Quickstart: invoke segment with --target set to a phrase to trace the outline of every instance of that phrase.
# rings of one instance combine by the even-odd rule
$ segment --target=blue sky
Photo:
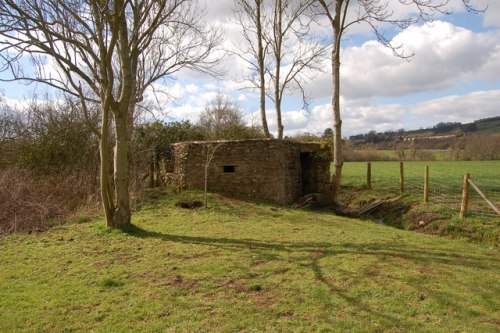
[[[364,133],[371,130],[380,131],[403,128],[412,129],[431,126],[442,121],[454,121],[467,122],[486,117],[500,116],[500,0],[475,0],[481,5],[489,4],[488,12],[477,16],[465,13],[457,0],[451,0],[453,15],[437,17],[433,24],[413,26],[402,32],[394,32],[395,41],[404,45],[405,49],[416,53],[410,62],[393,57],[391,52],[376,42],[373,36],[360,26],[344,41],[341,59],[341,108],[344,135]],[[159,98],[163,112],[156,116],[170,120],[188,119],[195,122],[206,104],[220,90],[233,98],[244,111],[249,123],[259,123],[257,93],[249,90],[239,90],[239,85],[231,79],[246,71],[245,66],[236,59],[228,58],[225,63],[226,78],[218,80],[196,73],[180,71],[175,81],[170,81],[169,86],[164,88],[178,97],[175,103]],[[331,97],[331,78],[329,60],[325,60],[325,72],[314,73],[315,78],[305,86],[312,100],[310,113],[301,111],[300,97],[294,95],[286,97],[283,103],[285,135],[293,135],[305,132],[320,133],[332,126]],[[238,27],[230,20],[232,0],[207,1],[207,21],[218,24],[225,32],[225,46],[237,45],[239,38]],[[11,103],[30,96],[32,88],[15,83],[0,83],[0,88]],[[270,125],[274,130],[275,116],[273,102],[267,101],[267,112]]]

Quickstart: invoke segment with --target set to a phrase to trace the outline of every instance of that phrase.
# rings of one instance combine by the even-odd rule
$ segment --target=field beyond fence
[[[470,174],[470,180],[478,187],[494,206],[500,207],[500,161],[456,161],[452,162],[442,161],[426,161],[418,162],[403,162],[404,188],[404,193],[421,197],[424,202],[424,183],[425,167],[429,166],[429,174],[428,189],[430,203],[441,204],[445,205],[459,213],[461,207],[464,176],[466,173]],[[371,189],[396,194],[401,193],[400,170],[400,162],[371,162],[370,166],[371,172]],[[343,169],[343,186],[368,187],[367,178],[368,162],[346,162]],[[471,188],[469,192],[468,215],[491,217],[492,218],[499,217],[495,211],[481,196],[477,191]]]

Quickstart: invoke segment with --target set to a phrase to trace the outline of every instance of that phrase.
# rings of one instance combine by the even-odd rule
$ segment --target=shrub
[[[495,160],[500,159],[500,136],[496,135],[488,134],[476,134],[478,135],[473,135],[467,138],[463,155],[464,160]]]
[[[386,155],[375,150],[357,150],[343,149],[343,156],[344,160],[349,162],[372,161],[394,161],[398,160],[394,155],[394,157]]]
[[[10,167],[0,171],[0,235],[19,230],[40,230],[48,228],[54,219],[62,218],[84,204],[96,201],[91,194],[92,190],[85,185],[86,181],[82,178],[76,177],[72,178],[66,177],[62,179],[34,177],[32,172],[14,167]]]

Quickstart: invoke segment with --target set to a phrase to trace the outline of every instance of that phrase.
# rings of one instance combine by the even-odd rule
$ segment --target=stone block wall
[[[300,197],[311,192],[324,192],[328,190],[329,174],[329,162],[315,159],[313,153],[319,149],[319,145],[304,144],[281,140],[263,139],[265,140],[247,140],[200,142],[184,142],[171,145],[171,159],[168,163],[169,180],[187,189],[203,189],[207,151],[209,155],[213,152],[213,156],[208,169],[208,191],[230,193],[272,201],[282,204],[291,204]]]

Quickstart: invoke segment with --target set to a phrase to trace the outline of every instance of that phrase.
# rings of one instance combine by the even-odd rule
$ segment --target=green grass
[[[460,194],[462,187],[464,174],[469,173],[472,180],[487,191],[499,192],[500,188],[500,161],[408,161],[404,163],[404,173],[407,187],[410,191],[412,186],[420,190],[423,186],[423,178],[425,166],[429,166],[430,182],[436,184],[436,187],[443,187],[442,192],[452,192]],[[399,191],[399,162],[371,162],[372,178],[372,186],[387,189],[395,190]],[[344,186],[361,186],[366,185],[366,176],[367,162],[345,162],[343,169],[342,180]]]
[[[338,217],[325,212],[302,211],[212,197],[210,209],[187,210],[174,206],[178,200],[200,200],[200,193],[184,193],[178,196],[158,197],[142,204],[142,209],[133,216],[134,227],[123,230],[107,230],[102,220],[62,225],[40,234],[13,234],[0,238],[0,332],[86,331],[107,332],[184,332],[203,331],[226,332],[288,331],[311,332],[498,332],[500,325],[500,267],[498,250],[486,246],[394,229],[359,220]]]
[[[458,219],[460,208],[464,174],[469,173],[472,180],[496,206],[500,208],[500,161],[450,161],[414,162],[404,162],[405,188],[405,196],[401,203],[411,205],[411,210],[404,214],[392,214],[388,212],[387,221],[392,225],[403,228],[414,229],[422,220],[425,224],[425,228],[419,228],[425,232],[429,232],[456,237],[466,237],[474,241],[485,242],[498,245],[500,240],[500,219],[475,190],[470,187],[469,209],[467,219]],[[345,163],[343,170],[343,180],[342,199],[351,205],[357,204],[361,206],[376,199],[400,195],[399,168],[399,162],[372,162],[372,190],[366,191],[366,172],[367,164],[362,162]],[[429,166],[429,197],[430,203],[426,205],[422,204],[423,192],[423,179],[425,166]]]
[[[500,161],[404,161],[406,171],[410,170],[411,174],[418,174],[423,175],[424,169],[428,164],[432,176],[432,172],[445,173],[458,178],[463,178],[464,173],[470,173],[472,177],[483,178],[499,179],[500,173]],[[357,182],[364,182],[366,179],[366,162],[344,162],[343,175],[346,184]],[[399,162],[372,162],[372,174],[381,178],[395,177],[399,177]]]

